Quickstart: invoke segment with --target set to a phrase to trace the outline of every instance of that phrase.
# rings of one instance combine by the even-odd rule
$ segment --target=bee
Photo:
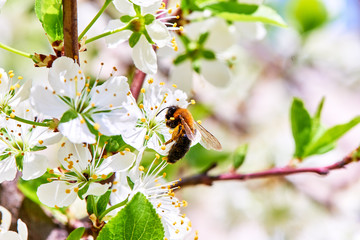
[[[166,126],[173,130],[171,139],[166,142],[165,141],[165,145],[175,142],[171,147],[168,154],[167,159],[167,163],[174,163],[183,158],[190,148],[191,142],[195,140],[195,137],[198,131],[201,135],[200,143],[207,149],[222,150],[222,147],[219,141],[209,132],[202,126],[198,122],[194,121],[193,117],[188,110],[174,105],[165,108],[161,110],[158,114],[164,110],[168,109],[165,116]]]

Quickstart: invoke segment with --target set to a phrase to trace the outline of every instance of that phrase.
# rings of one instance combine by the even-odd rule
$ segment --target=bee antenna
[[[166,107],[164,108],[157,113],[156,116],[157,117],[160,113],[166,109],[170,108],[171,107]]]

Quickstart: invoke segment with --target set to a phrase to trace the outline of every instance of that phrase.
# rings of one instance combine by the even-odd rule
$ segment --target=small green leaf
[[[222,12],[215,14],[217,16],[225,19],[229,21],[247,21],[254,22],[258,21],[266,24],[270,24],[275,25],[281,27],[287,27],[287,25],[281,16],[273,9],[269,7],[264,5],[260,5],[256,11],[254,13],[250,14],[242,14],[231,12]]]
[[[310,141],[311,133],[311,119],[309,114],[307,110],[305,109],[304,104],[301,99],[295,98],[294,98],[292,103],[290,115],[291,121],[292,131],[296,146],[294,156],[301,159],[303,156],[305,149],[305,148]]]
[[[344,124],[337,125],[333,127],[328,129],[318,138],[313,140],[306,149],[305,154],[305,156],[308,156],[318,154],[322,154],[327,152],[331,150],[335,147],[336,141],[347,132],[355,126],[360,123],[360,116],[359,116],[357,117],[356,117],[350,121]]]
[[[133,4],[134,9],[137,15],[140,16],[141,16],[141,7],[139,5]]]
[[[137,193],[127,205],[114,217],[106,224],[100,232],[98,236],[97,240],[117,240],[121,239],[128,240],[143,240],[164,239],[164,230],[161,221],[152,205],[142,193]]]
[[[247,153],[248,148],[248,144],[244,144],[240,146],[235,150],[233,157],[233,163],[234,169],[238,169],[244,163]]]
[[[320,102],[314,115],[312,119],[312,123],[311,138],[313,139],[323,132],[324,129],[321,126],[321,121],[320,123],[321,118],[321,114],[323,106],[325,99],[326,98],[322,98],[321,102]]]
[[[212,60],[216,59],[216,56],[214,52],[210,50],[203,50],[202,53],[202,55],[205,59]]]
[[[173,63],[176,65],[177,65],[185,61],[188,57],[188,55],[186,54],[182,54],[178,56],[174,59]]]
[[[85,228],[84,227],[80,227],[72,231],[69,235],[66,240],[80,240],[85,231]]]
[[[146,14],[145,17],[144,15],[145,25],[149,25],[150,24],[155,20],[155,16],[151,14]]]
[[[110,197],[111,193],[111,192],[109,189],[106,193],[99,197],[96,204],[97,208],[98,217],[105,211],[109,202]]]
[[[59,123],[64,123],[77,118],[78,117],[78,113],[76,111],[72,110],[69,110],[65,112],[62,116]]]
[[[137,32],[133,32],[129,39],[129,44],[132,49],[135,46],[139,40],[141,36],[141,33]]]
[[[60,0],[36,0],[35,3],[35,10],[36,14],[49,38],[51,42],[53,42],[57,40],[63,40],[63,20],[62,1]]]
[[[125,16],[121,16],[120,19],[122,22],[127,23],[129,22],[134,18],[128,15],[123,15]]]
[[[131,189],[132,191],[134,187],[134,183],[129,176],[127,176],[127,180],[128,184]]]

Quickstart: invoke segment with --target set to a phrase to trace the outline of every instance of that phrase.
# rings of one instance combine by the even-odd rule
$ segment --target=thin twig
[[[141,89],[146,76],[146,73],[143,72],[138,69],[136,69],[133,79],[132,84],[131,82],[130,90],[134,98],[137,100]]]
[[[78,31],[77,8],[77,0],[63,0],[63,12],[64,34],[64,52],[65,56],[75,59],[79,64],[79,52],[78,35]]]
[[[290,175],[294,174],[305,173],[314,173],[320,175],[325,175],[329,174],[333,170],[340,169],[352,162],[359,161],[360,157],[356,154],[359,150],[358,148],[351,153],[345,157],[340,161],[330,165],[322,167],[314,168],[296,168],[288,166],[280,168],[274,168],[260,172],[244,174],[232,173],[227,173],[214,176],[210,176],[207,171],[203,173],[188,177],[184,178],[175,185],[181,187],[202,184],[208,185],[212,185],[214,181],[238,180],[243,181],[254,179],[272,177],[277,177]]]

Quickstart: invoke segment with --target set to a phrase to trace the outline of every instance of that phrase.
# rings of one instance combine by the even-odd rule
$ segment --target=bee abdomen
[[[180,137],[179,138],[172,146],[169,152],[167,162],[172,163],[174,163],[179,160],[189,151],[191,143],[191,140],[185,135],[184,135]]]

